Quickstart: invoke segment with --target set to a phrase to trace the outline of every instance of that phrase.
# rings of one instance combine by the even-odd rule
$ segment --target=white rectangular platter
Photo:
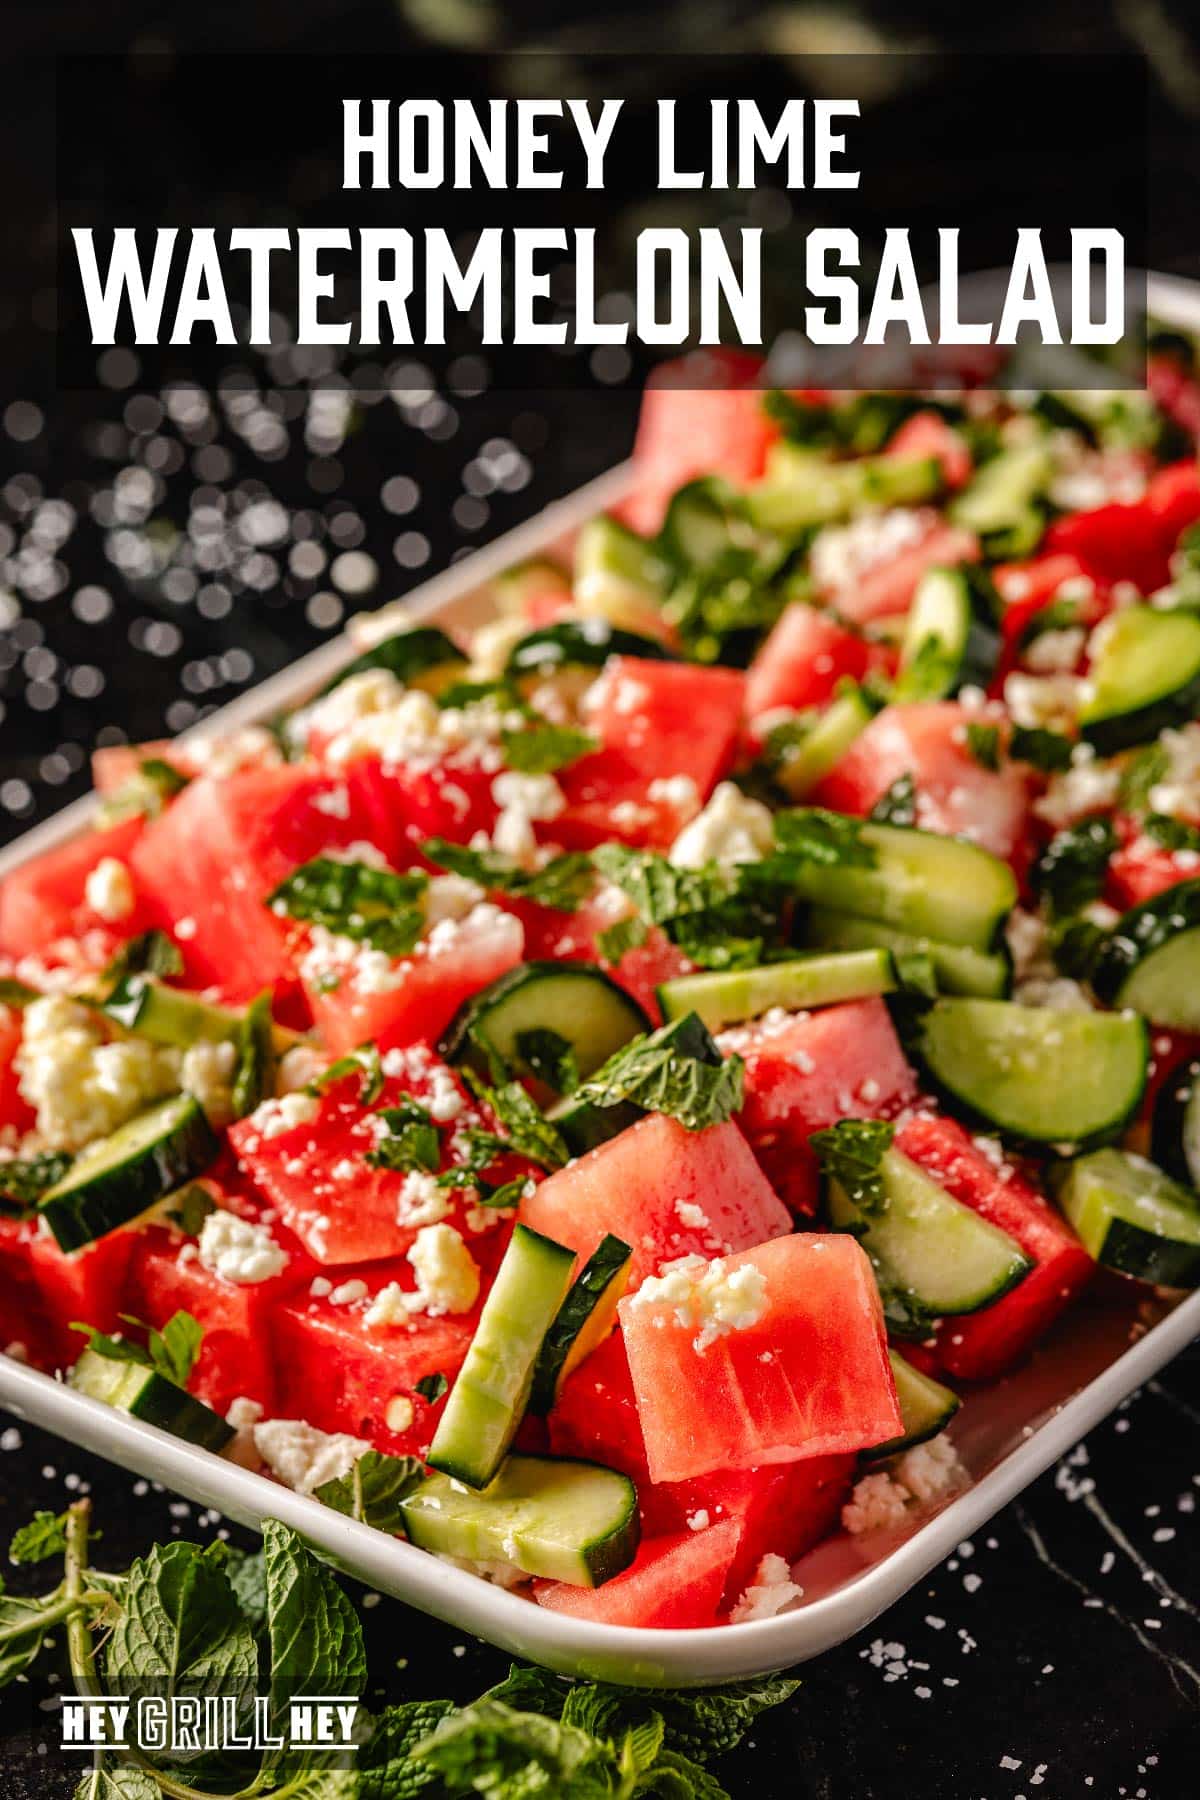
[[[1130,1296],[1082,1301],[1024,1369],[971,1395],[950,1431],[971,1484],[903,1536],[833,1537],[796,1566],[804,1597],[779,1617],[731,1626],[671,1631],[601,1625],[555,1614],[211,1454],[76,1393],[62,1383],[0,1354],[0,1408],[254,1528],[269,1516],[284,1520],[345,1569],[382,1591],[521,1656],[567,1673],[647,1686],[709,1684],[788,1667],[824,1652],[869,1624],[1200,1333],[1200,1292],[1147,1316],[1131,1283]],[[429,583],[387,615],[375,615],[244,696],[189,735],[193,738],[259,720],[301,702],[371,638],[405,618],[469,625],[487,616],[490,578],[518,560],[557,549],[593,513],[616,502],[630,485],[630,469],[624,464]],[[0,877],[80,830],[93,804],[84,798],[0,853]],[[1200,285],[1152,276],[1149,297],[1157,316],[1200,330]]]

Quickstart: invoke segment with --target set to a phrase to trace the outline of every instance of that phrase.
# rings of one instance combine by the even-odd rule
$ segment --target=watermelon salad
[[[1182,342],[1158,352],[1147,392],[765,393],[740,362],[721,391],[664,379],[647,392],[629,502],[581,529],[569,560],[522,564],[494,583],[492,616],[472,633],[375,620],[347,667],[297,711],[233,733],[99,751],[91,828],[20,866],[0,889],[0,1346],[81,1390],[575,1618],[643,1626],[704,1626],[766,1618],[797,1601],[796,1560],[833,1532],[904,1534],[965,1482],[950,1421],[1031,1354],[1086,1290],[1183,1290],[1200,1280],[1200,392]]]

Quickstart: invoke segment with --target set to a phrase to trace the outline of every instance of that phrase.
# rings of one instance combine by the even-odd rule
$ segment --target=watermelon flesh
[[[705,1529],[643,1540],[631,1566],[598,1588],[586,1588],[558,1582],[536,1580],[532,1588],[537,1603],[561,1614],[602,1624],[676,1629],[697,1628],[715,1624],[739,1541],[739,1525],[730,1519]]]
[[[883,999],[872,997],[794,1015],[785,1023],[754,1024],[722,1034],[722,1047],[739,1052],[745,1062],[745,1101],[738,1122],[768,1179],[794,1213],[814,1213],[819,1196],[819,1169],[808,1141],[811,1134],[849,1116],[890,1117],[917,1098],[917,1079],[905,1058]]]
[[[708,1257],[759,1244],[790,1230],[789,1214],[763,1175],[737,1125],[729,1122],[691,1133],[673,1119],[655,1113],[550,1176],[520,1202],[521,1222],[588,1258],[608,1232],[633,1247],[630,1290],[668,1261],[695,1253]]]
[[[750,1266],[762,1277],[764,1292],[756,1317],[707,1344],[676,1302],[635,1292],[620,1302],[619,1313],[652,1480],[683,1481],[709,1472],[860,1451],[900,1434],[900,1415],[888,1361],[880,1298],[869,1260],[855,1240],[844,1234],[806,1233],[779,1239],[725,1259],[726,1273]]]
[[[113,859],[127,866],[145,826],[140,815],[105,829],[89,831],[59,847],[41,854],[0,881],[0,951],[17,957],[41,952],[60,939],[79,935],[108,921],[99,920],[86,901],[87,878],[102,860]],[[128,936],[150,923],[144,905],[138,905],[113,936]]]
[[[635,998],[655,1023],[662,1022],[657,995],[657,985],[692,971],[695,965],[656,925],[649,928],[644,942],[624,952],[617,962],[609,964],[603,957],[597,939],[628,910],[615,911],[603,893],[585,900],[575,912],[568,914],[533,903],[520,902],[513,906],[525,925],[525,956],[528,961],[544,959],[601,963],[610,977]]]
[[[860,681],[870,665],[872,648],[864,638],[841,625],[830,615],[800,601],[787,606],[752,662],[746,678],[745,709],[751,722],[778,708],[797,710],[820,706],[831,700],[842,680]]]
[[[971,532],[932,519],[929,528],[923,537],[897,554],[867,568],[851,583],[830,596],[841,616],[859,625],[886,618],[895,618],[907,612],[921,578],[929,568],[977,561],[980,553],[978,540]]]
[[[896,1147],[924,1168],[949,1194],[1013,1237],[1035,1266],[1012,1291],[978,1313],[947,1321],[937,1327],[935,1355],[947,1373],[963,1379],[982,1380],[1005,1373],[1029,1351],[1090,1280],[1095,1265],[1063,1217],[1015,1171],[988,1158],[955,1120],[918,1114],[906,1122],[896,1135]]]
[[[954,491],[965,485],[973,472],[973,459],[964,438],[937,411],[927,410],[913,415],[902,424],[889,441],[883,454],[886,458],[902,460],[936,458],[940,464],[943,482],[948,490]]]

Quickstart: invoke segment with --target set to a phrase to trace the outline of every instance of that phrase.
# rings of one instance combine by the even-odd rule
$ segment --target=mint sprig
[[[425,922],[423,898],[429,879],[422,871],[399,874],[362,863],[317,856],[299,867],[273,890],[266,903],[278,914],[324,927],[336,935],[361,943],[396,958],[409,954],[421,936]]]
[[[688,1131],[700,1131],[731,1118],[741,1108],[744,1088],[744,1066],[737,1054],[724,1059],[713,1043],[711,1058],[701,1059],[679,1048],[680,1022],[676,1021],[626,1044],[577,1088],[572,1099],[604,1109],[632,1105],[647,1113],[663,1113],[678,1120]],[[707,1035],[697,1014],[682,1023],[696,1036]]]

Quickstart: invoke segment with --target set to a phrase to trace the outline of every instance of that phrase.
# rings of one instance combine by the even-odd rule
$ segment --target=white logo
[[[191,1754],[213,1750],[267,1750],[289,1748],[355,1749],[354,1730],[359,1703],[354,1696],[292,1696],[285,1717],[272,1724],[270,1701],[265,1697],[156,1695],[65,1698],[61,1705],[61,1727],[63,1748],[81,1750],[120,1749]]]

